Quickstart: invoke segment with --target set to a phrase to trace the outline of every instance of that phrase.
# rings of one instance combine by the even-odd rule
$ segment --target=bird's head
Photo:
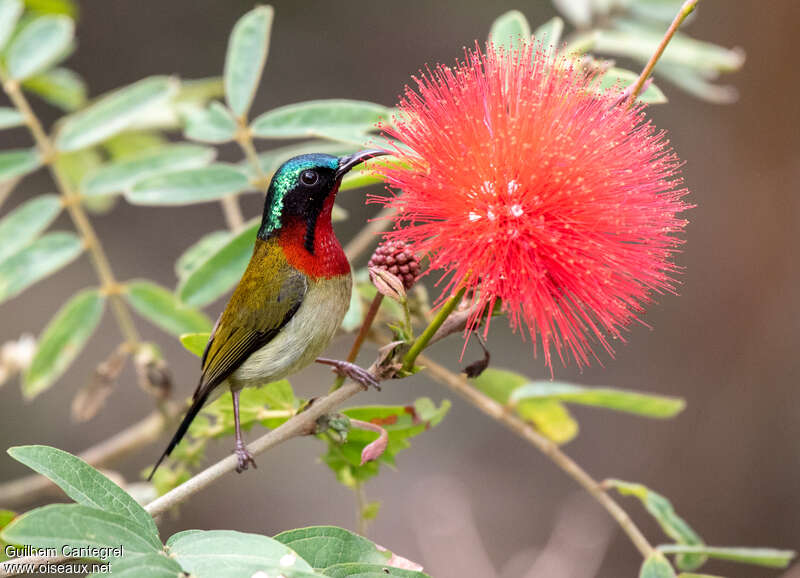
[[[267,192],[261,226],[257,236],[264,240],[278,233],[292,219],[302,219],[312,232],[325,207],[330,207],[344,175],[357,165],[371,158],[388,153],[380,150],[364,150],[353,154],[340,157],[320,153],[300,155],[289,159],[278,168],[272,178]]]

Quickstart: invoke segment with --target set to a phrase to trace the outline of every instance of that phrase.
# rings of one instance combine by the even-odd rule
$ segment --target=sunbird
[[[305,154],[288,159],[274,174],[267,191],[262,219],[251,260],[225,308],[216,322],[202,356],[200,379],[187,412],[167,447],[156,463],[148,479],[152,478],[161,463],[181,441],[194,418],[209,399],[222,393],[226,384],[232,393],[235,428],[235,453],[238,459],[237,473],[256,465],[242,438],[239,417],[239,395],[243,387],[261,385],[284,378],[315,361],[332,366],[338,374],[349,377],[366,387],[379,385],[370,373],[353,363],[319,357],[338,329],[349,306],[352,288],[350,264],[333,230],[331,218],[333,204],[343,176],[365,160],[388,153],[380,150],[364,150],[339,158],[326,154]]]

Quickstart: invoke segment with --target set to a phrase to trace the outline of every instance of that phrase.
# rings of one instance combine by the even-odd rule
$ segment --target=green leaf
[[[15,109],[8,107],[0,107],[0,129],[5,129],[15,127],[24,124],[24,117]]]
[[[23,3],[19,0],[0,0],[0,49],[3,49],[15,30],[19,18],[23,11]]]
[[[36,18],[26,25],[12,41],[6,52],[6,66],[10,77],[17,80],[22,80],[43,71],[63,57],[70,47],[74,34],[74,22],[68,16],[57,16],[47,15]]]
[[[642,566],[639,574],[639,578],[676,578],[676,575],[672,567],[666,559],[661,555],[656,553],[646,559]]]
[[[134,556],[127,556],[111,562],[110,573],[116,578],[185,578],[186,575],[180,565],[163,553],[151,553]],[[101,578],[110,574],[101,572],[89,576],[89,578]]]
[[[561,38],[564,28],[564,21],[559,17],[554,17],[538,27],[533,33],[534,39],[543,47],[549,49],[557,50],[560,44]]]
[[[129,130],[119,133],[103,142],[102,146],[108,154],[111,161],[115,161],[131,160],[149,154],[153,153],[157,150],[164,149],[169,146],[169,140],[160,132],[156,130]],[[182,143],[180,143],[174,146],[181,146]]]
[[[232,117],[230,112],[225,106],[218,102],[213,102],[206,108],[191,107],[183,111],[184,131],[186,138],[196,141],[212,143],[223,143],[231,141],[235,138],[237,127],[236,120]]]
[[[410,447],[409,440],[439,424],[449,410],[451,402],[444,400],[438,408],[429,398],[420,398],[415,401],[413,406],[368,406],[348,408],[342,412],[349,418],[359,420],[377,425],[386,430],[388,435],[388,445],[378,460],[361,464],[361,455],[364,448],[378,437],[377,433],[370,431],[353,428],[348,432],[346,443],[339,444],[327,437],[323,437],[329,448],[323,460],[336,475],[339,482],[349,487],[355,482],[364,481],[378,474],[381,462],[393,467],[397,453]]]
[[[260,423],[265,427],[272,429],[283,423],[294,414],[300,405],[300,401],[295,396],[289,381],[284,379],[257,387],[248,387],[240,392],[240,426],[247,431],[256,423]],[[202,410],[201,416],[208,419],[194,421],[189,430],[190,436],[194,439],[227,437],[234,434],[235,423],[230,392],[226,392]]]
[[[405,578],[430,578],[428,575],[422,572],[403,569],[385,565],[375,564],[353,563],[335,564],[325,570],[323,575],[333,578],[384,578],[388,577]]]
[[[62,14],[70,17],[75,21],[78,17],[78,7],[74,0],[25,0],[25,5],[27,10],[33,13],[46,14]]]
[[[513,391],[529,383],[528,378],[514,372],[489,367],[473,381],[475,387],[499,403],[513,408],[519,417],[535,426],[537,430],[556,443],[563,444],[573,439],[578,433],[579,427],[565,406],[556,399],[524,399],[512,406],[510,404],[510,397]]]
[[[199,332],[197,333],[188,333],[182,334],[179,338],[185,349],[200,358],[210,337],[210,332]]]
[[[680,544],[696,546],[703,546],[703,540],[675,511],[671,503],[666,498],[643,485],[610,478],[603,483],[607,486],[615,488],[621,495],[634,496],[640,500],[647,510],[658,522],[665,534]],[[679,569],[689,571],[699,568],[706,560],[705,556],[699,555],[678,555],[675,561]]]
[[[164,76],[152,76],[107,94],[94,102],[86,108],[66,119],[58,132],[55,142],[56,148],[63,151],[75,150],[93,145],[121,132],[133,124],[139,116],[152,107],[161,106],[177,91],[178,83],[174,79]]]
[[[188,144],[177,144],[161,147],[128,159],[110,163],[94,171],[85,178],[81,187],[83,194],[87,196],[105,195],[122,192],[128,190],[139,181],[165,173],[203,167],[214,159],[216,152],[214,148]]]
[[[634,72],[614,67],[610,67],[599,78],[598,89],[602,91],[613,89],[616,92],[621,92],[638,81],[639,73]],[[647,89],[639,94],[637,101],[652,104],[657,104],[666,103],[667,99],[663,92],[656,85],[651,82]]]
[[[291,548],[315,569],[324,570],[337,564],[350,563],[385,564],[391,556],[391,552],[379,550],[376,545],[369,540],[344,529],[332,526],[316,526],[286,531],[275,536],[275,540]]]
[[[382,119],[387,122],[391,114],[391,109],[371,102],[341,99],[329,99],[302,102],[281,107],[266,112],[253,121],[251,129],[254,136],[264,138],[292,138],[321,137],[330,138],[339,134],[354,136],[363,135],[376,129],[376,124]]]
[[[258,6],[243,16],[235,25],[230,37],[225,60],[224,79],[226,99],[232,111],[239,117],[246,117],[257,89],[268,54],[272,23],[274,11],[271,6]]]
[[[171,558],[178,562],[182,568],[196,578],[239,578],[243,576],[250,576],[260,571],[269,576],[276,576],[280,574],[288,578],[312,577],[317,576],[309,564],[289,547],[275,539],[260,535],[224,530],[205,531],[197,530],[176,533],[167,540],[167,548]]]
[[[233,235],[230,231],[224,230],[218,230],[207,234],[202,237],[185,251],[178,259],[175,264],[175,271],[178,278],[183,279],[193,272],[201,264],[230,240]]]
[[[636,17],[642,19],[650,19],[659,21],[665,24],[671,23],[675,17],[685,0],[639,0],[630,3],[626,8]]]
[[[128,493],[83,460],[64,451],[51,447],[40,445],[10,447],[7,451],[11,457],[51,480],[63,490],[70,498],[83,505],[119,515],[145,531],[145,535],[155,548],[161,548],[156,525],[152,518]]]
[[[62,207],[60,198],[54,194],[47,194],[35,197],[13,210],[0,221],[0,263],[20,250],[47,228],[53,222],[60,212]]]
[[[18,517],[0,533],[4,541],[14,544],[34,545],[41,548],[52,547],[61,553],[63,545],[69,545],[72,549],[92,546],[99,547],[118,548],[122,545],[125,556],[157,552],[162,548],[160,542],[151,535],[143,535],[143,527],[127,516],[79,504],[51,504],[25,513]],[[112,560],[121,556],[109,551],[109,556]]]
[[[489,42],[496,46],[511,50],[519,49],[523,43],[528,41],[531,36],[531,31],[530,26],[525,16],[519,10],[510,10],[500,16],[492,23],[489,34]]]
[[[33,93],[52,105],[69,112],[73,111],[85,105],[87,98],[87,89],[84,81],[77,73],[65,68],[55,68],[30,77],[23,81],[22,86],[26,91]]]
[[[592,15],[592,4],[593,0],[552,0],[553,5],[577,28],[582,29],[586,29],[591,25]]]
[[[166,173],[141,180],[125,193],[126,199],[132,204],[156,206],[165,205],[186,205],[217,200],[229,195],[243,192],[251,188],[247,174],[237,166],[220,163],[216,163],[209,166]]]
[[[125,296],[133,308],[141,315],[166,332],[178,336],[187,333],[210,331],[212,326],[210,319],[201,312],[180,302],[172,292],[154,283],[144,280],[130,282],[126,284]]]
[[[174,100],[176,104],[180,106],[189,105],[204,105],[210,100],[224,96],[224,82],[221,76],[210,77],[194,79],[182,79],[179,93]]]
[[[248,224],[246,228],[220,247],[186,277],[181,280],[176,291],[181,301],[190,305],[198,307],[204,306],[212,302],[229,290],[237,283],[243,274],[252,255],[255,242],[256,234],[260,226],[260,220]]]
[[[586,387],[561,382],[541,381],[527,383],[514,389],[509,398],[509,402],[513,405],[525,400],[553,399],[565,402],[591,406],[631,413],[650,418],[672,418],[685,408],[685,401],[678,398],[605,387]]]
[[[712,558],[773,568],[786,568],[796,555],[796,551],[765,548],[727,547],[695,546],[673,544],[658,546],[658,550],[665,554],[679,554],[697,556],[706,556]]]
[[[34,171],[42,165],[41,158],[36,149],[17,149],[4,151],[0,152],[0,182],[7,181]]]
[[[23,374],[22,389],[27,399],[31,399],[50,387],[69,367],[82,350],[94,332],[102,317],[105,299],[96,289],[89,289],[78,293],[62,306],[44,330],[38,341],[37,349],[31,364]]]
[[[45,235],[34,241],[11,257],[0,263],[0,303],[15,296],[31,285],[52,274],[78,257],[83,249],[82,243],[78,237],[72,233],[62,232],[53,232]]]
[[[732,72],[738,70],[744,64],[744,53],[737,49],[729,49],[710,43],[696,40],[678,32],[673,37],[660,59],[660,63],[679,65],[683,68],[706,71],[723,72]],[[647,29],[638,24],[618,22],[616,30],[600,30],[596,32],[594,49],[599,53],[630,57],[642,62],[646,62],[660,43],[664,32]]]
[[[715,84],[706,79],[701,72],[693,71],[681,66],[660,63],[655,67],[658,75],[689,94],[707,102],[718,104],[729,104],[738,100],[738,92],[734,86]]]

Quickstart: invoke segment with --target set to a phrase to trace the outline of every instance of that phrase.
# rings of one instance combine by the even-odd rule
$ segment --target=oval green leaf
[[[233,236],[231,232],[226,230],[219,230],[207,234],[202,237],[185,251],[178,259],[175,264],[175,271],[178,278],[182,279],[186,277],[218,250]]]
[[[53,232],[45,235],[34,241],[11,257],[0,263],[0,303],[14,297],[29,286],[54,273],[78,257],[83,250],[83,246],[79,238],[75,234],[64,232]]]
[[[0,50],[3,49],[15,30],[17,23],[23,11],[24,6],[21,0],[0,0]]]
[[[252,222],[246,228],[220,247],[202,263],[197,266],[188,276],[181,280],[176,291],[182,302],[198,307],[204,306],[212,302],[229,290],[237,283],[243,274],[252,255],[255,242],[256,234],[260,226],[260,222]]]
[[[200,332],[198,333],[190,333],[182,334],[179,339],[186,350],[200,358],[208,342],[210,337],[210,332]]]
[[[536,41],[546,49],[558,50],[564,28],[564,22],[561,18],[556,16],[541,25],[534,31],[533,35]]]
[[[60,198],[54,194],[47,194],[33,198],[15,209],[0,221],[0,263],[15,254],[35,238],[50,225],[60,212],[62,207]]]
[[[82,107],[87,101],[87,89],[84,81],[77,73],[65,68],[55,68],[33,76],[23,81],[22,85],[25,90],[35,94],[47,102],[63,110],[70,112]]]
[[[514,391],[522,387],[529,382],[525,376],[509,371],[490,367],[473,380],[475,387],[499,403],[512,407],[519,417],[535,426],[537,430],[553,441],[559,444],[567,443],[576,437],[579,432],[579,426],[577,422],[563,403],[556,399],[524,399],[511,406],[511,397]]]
[[[670,563],[665,559],[663,555],[657,553],[648,557],[643,564],[639,574],[639,578],[676,578],[676,575]]]
[[[111,561],[110,572],[103,572],[92,574],[88,578],[102,578],[111,574],[116,578],[185,578],[186,574],[178,563],[161,552],[157,553],[150,553],[127,557]]]
[[[342,528],[331,526],[317,526],[286,531],[277,535],[273,539],[291,548],[316,569],[323,570],[331,566],[344,563],[355,563],[384,564],[391,558],[391,553],[385,550],[379,550],[376,545],[367,539]]]
[[[166,332],[178,336],[187,333],[210,331],[212,324],[208,317],[203,313],[180,302],[172,292],[149,281],[142,280],[126,283],[125,296],[132,307],[141,315]]]
[[[796,555],[796,551],[764,548],[730,547],[694,546],[674,544],[658,546],[658,550],[664,554],[677,554],[705,556],[712,558],[773,568],[786,568]]]
[[[704,544],[702,539],[689,525],[686,521],[677,514],[668,499],[645,486],[641,484],[628,482],[616,479],[609,479],[604,482],[603,486],[615,488],[621,495],[637,497],[648,512],[658,523],[666,535],[682,545],[700,546]],[[689,571],[699,568],[706,561],[706,557],[701,555],[691,555],[681,554],[676,557],[676,563],[679,569]]]
[[[6,129],[22,125],[24,122],[23,116],[15,109],[8,107],[0,107],[0,129]]]
[[[41,157],[36,149],[16,149],[0,152],[0,182],[7,181],[34,171],[41,166]]]
[[[101,319],[104,307],[105,299],[96,289],[82,291],[72,297],[57,313],[44,330],[38,341],[37,349],[31,364],[25,372],[22,381],[22,391],[29,400],[47,389],[61,376],[80,353],[95,330]]]
[[[217,200],[229,195],[244,192],[252,187],[245,170],[233,165],[218,163],[209,166],[162,174],[139,181],[124,195],[131,204],[156,206],[163,205],[186,205]]]
[[[224,530],[203,531],[198,529],[173,534],[166,543],[171,558],[177,561],[185,571],[198,578],[237,578],[254,575],[260,571],[270,576],[282,574],[288,578],[312,577],[317,576],[306,560],[299,556],[290,548],[275,539],[260,535]]]
[[[56,62],[66,54],[71,44],[74,34],[74,22],[68,17],[64,16],[45,15],[36,18],[26,25],[22,30],[13,40],[7,50],[6,59],[6,64],[9,76],[17,80],[23,80],[46,69]]]
[[[155,546],[160,546],[157,528],[153,519],[128,493],[83,460],[67,452],[48,446],[33,445],[12,447],[7,450],[11,457],[46,477],[62,489],[68,497],[80,504],[103,510],[123,516],[138,524]]]
[[[253,121],[251,129],[254,136],[264,138],[293,138],[316,137],[332,138],[339,135],[346,135],[349,139],[375,130],[377,123],[382,120],[387,121],[392,113],[391,109],[375,103],[343,99],[329,99],[302,102],[277,108],[263,114]]]
[[[225,143],[233,140],[236,134],[237,128],[236,121],[226,107],[218,102],[212,102],[207,108],[191,107],[184,110],[182,114],[184,122],[184,135],[191,140],[212,143]]]
[[[214,148],[188,144],[176,144],[158,148],[135,157],[107,164],[87,175],[81,186],[82,193],[86,196],[106,195],[125,191],[130,189],[136,182],[165,173],[202,167],[213,161],[216,152]]]
[[[79,504],[52,504],[25,513],[18,517],[0,532],[0,537],[8,543],[51,547],[61,552],[65,544],[72,548],[91,547],[119,548],[122,544],[123,555],[128,556],[156,552],[160,551],[160,543],[156,544],[150,536],[142,535],[142,527],[127,516]],[[118,558],[110,551],[110,559]]]
[[[530,26],[525,16],[519,10],[510,10],[497,18],[491,25],[489,36],[489,42],[498,47],[502,47],[506,49],[519,49],[523,43],[529,40],[531,36],[531,31]]]
[[[178,85],[177,80],[164,76],[155,76],[147,78],[103,96],[86,108],[66,119],[56,137],[55,144],[58,149],[64,151],[77,150],[100,142],[120,132],[134,123],[140,115],[149,108],[163,104],[177,91]]]
[[[229,40],[224,67],[224,80],[226,99],[232,111],[239,117],[246,117],[257,89],[267,57],[274,11],[271,6],[259,6],[242,16],[234,27]]]
[[[510,404],[516,404],[523,400],[546,399],[553,399],[565,402],[591,406],[625,412],[652,418],[672,418],[685,408],[685,401],[678,398],[605,387],[586,387],[565,383],[544,381],[542,382],[531,382],[514,389],[509,398]]]

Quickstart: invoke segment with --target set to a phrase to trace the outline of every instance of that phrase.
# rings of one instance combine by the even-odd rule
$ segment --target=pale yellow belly
[[[352,276],[349,274],[334,278],[311,281],[302,304],[292,318],[270,342],[252,354],[227,380],[232,389],[260,385],[281,379],[300,370],[314,361],[326,348],[338,329],[349,306],[352,287]]]

